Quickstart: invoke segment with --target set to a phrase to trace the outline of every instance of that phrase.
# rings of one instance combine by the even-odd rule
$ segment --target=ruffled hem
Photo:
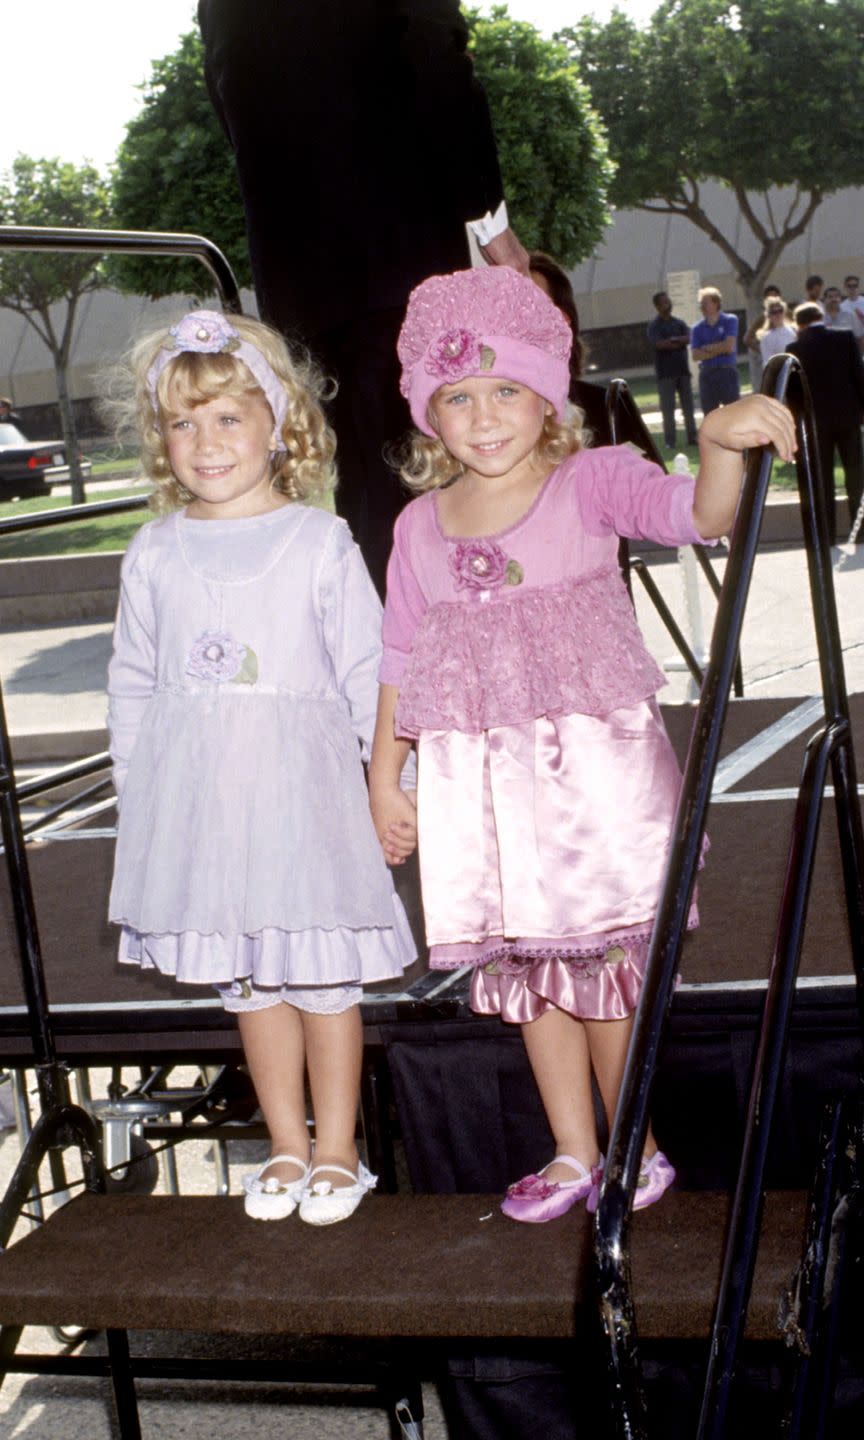
[[[472,978],[470,1001],[472,1010],[481,1015],[497,1015],[507,1023],[523,1024],[536,1019],[550,1009],[559,1009],[581,1019],[611,1020],[625,1018],[635,1010],[641,989],[648,952],[648,941],[635,944],[620,960],[600,962],[593,974],[582,970],[564,958],[550,957],[525,966],[520,974],[476,969]]]
[[[506,938],[500,935],[488,937],[481,940],[432,944],[428,955],[431,969],[453,970],[469,966],[480,968],[491,966],[502,972],[524,974],[526,962],[560,959],[579,967],[589,967],[592,971],[605,962],[610,950],[625,948],[650,940],[653,926],[653,919],[638,924],[610,930],[555,937]],[[694,905],[688,923],[688,929],[698,924],[698,916]]]
[[[236,980],[250,979],[259,987],[301,986],[308,987],[374,982],[398,977],[416,959],[416,947],[401,901],[394,895],[394,921],[392,927],[351,928],[343,926],[288,931],[271,927],[254,934],[229,935],[188,931],[145,935],[124,925],[119,941],[119,961],[166,974],[185,984],[229,985]]]
[[[400,690],[395,719],[397,735],[415,739],[422,730],[478,733],[489,728],[521,724],[544,715],[551,717],[575,713],[600,716],[647,699],[667,682],[644,645],[626,589],[616,568],[605,568],[580,578],[523,590],[477,592],[467,601],[435,603],[425,614],[414,637],[411,657]]]
[[[437,970],[473,966],[470,1006],[478,1014],[497,1015],[507,1023],[526,1024],[554,1007],[582,1019],[612,1020],[625,1018],[635,1010],[643,981],[654,921],[613,931],[554,938],[508,940],[499,935],[482,941],[433,946],[430,950],[430,967]],[[698,909],[694,900],[688,917],[687,931],[699,927]]]

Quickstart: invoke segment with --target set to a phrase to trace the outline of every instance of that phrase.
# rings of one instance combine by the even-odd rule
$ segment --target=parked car
[[[70,474],[64,444],[61,440],[30,443],[15,424],[0,421],[0,499],[22,498],[49,494],[53,485],[70,482]],[[91,472],[91,461],[81,459],[82,478],[87,479]]]

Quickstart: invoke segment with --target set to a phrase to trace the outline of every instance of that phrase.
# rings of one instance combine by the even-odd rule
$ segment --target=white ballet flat
[[[245,1175],[242,1182],[245,1191],[244,1206],[246,1215],[254,1219],[266,1221],[280,1220],[290,1216],[297,1207],[307,1186],[311,1172],[307,1163],[292,1154],[278,1154],[269,1157],[254,1174]],[[295,1181],[283,1182],[274,1175],[262,1180],[261,1176],[271,1166],[279,1162],[291,1162],[303,1171]]]
[[[322,1226],[340,1222],[350,1217],[354,1212],[365,1194],[377,1185],[377,1180],[360,1161],[356,1175],[347,1169],[333,1164],[316,1166],[309,1172],[307,1188],[300,1202],[299,1217],[308,1224]],[[334,1187],[329,1180],[315,1182],[314,1178],[320,1171],[343,1175],[355,1183],[346,1187]]]

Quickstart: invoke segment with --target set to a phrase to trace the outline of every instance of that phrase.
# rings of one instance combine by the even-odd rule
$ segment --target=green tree
[[[684,216],[712,239],[728,260],[745,295],[751,318],[761,312],[761,290],[786,247],[806,230],[824,197],[842,186],[864,184],[864,111],[860,102],[864,77],[864,0],[664,0],[643,30],[617,10],[605,24],[589,18],[558,36],[567,44],[606,126],[616,171],[610,198],[617,207]],[[730,231],[711,215],[701,185],[710,178],[733,191],[743,225]]]
[[[85,499],[74,413],[69,393],[67,374],[75,328],[77,308],[81,297],[105,284],[104,270],[98,258],[92,255],[62,254],[9,251],[0,254],[0,306],[23,316],[50,351],[55,369],[61,425],[70,468],[73,503],[80,503]],[[87,165],[78,167],[55,159],[36,159],[22,154],[16,157],[11,170],[0,179],[0,223],[19,225],[104,228],[109,222],[110,210],[108,185],[95,168]]]
[[[473,10],[467,12],[475,63],[488,94],[513,226],[526,247],[548,249],[564,263],[574,263],[590,254],[610,220],[605,200],[612,174],[601,126],[566,48],[541,37],[531,25],[511,20],[502,4],[486,19]],[[113,188],[114,222],[125,228],[195,231],[214,241],[227,257],[241,286],[251,282],[242,204],[230,147],[210,103],[203,76],[203,46],[197,30],[182,37],[177,51],[154,63],[140,113],[130,122],[118,155]],[[205,269],[194,262],[125,257],[111,264],[111,276],[119,288],[158,297],[180,291],[199,296],[210,288]]]
[[[232,152],[211,104],[205,85],[203,44],[197,30],[182,37],[176,52],[154,62],[140,112],[128,125],[117,158],[113,186],[114,222],[122,228],[200,233],[212,241],[224,252],[241,287],[252,282],[242,205]],[[121,289],[157,298],[178,292],[201,297],[213,291],[207,269],[196,261],[122,256],[111,263],[111,280]]]
[[[511,225],[527,249],[544,249],[568,266],[590,256],[611,219],[606,200],[613,175],[603,128],[573,60],[563,44],[543,38],[531,24],[511,19],[504,4],[495,6],[487,19],[474,8],[465,12],[471,34],[470,46],[478,75],[485,88],[491,112]]]

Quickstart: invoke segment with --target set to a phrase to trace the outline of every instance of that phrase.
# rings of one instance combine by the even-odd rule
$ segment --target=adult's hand
[[[484,257],[491,265],[507,265],[523,274],[529,274],[529,255],[509,226],[486,245],[480,247]]]

